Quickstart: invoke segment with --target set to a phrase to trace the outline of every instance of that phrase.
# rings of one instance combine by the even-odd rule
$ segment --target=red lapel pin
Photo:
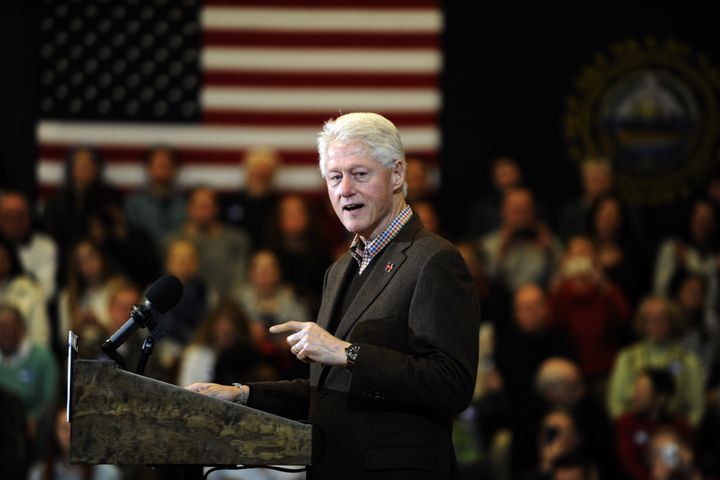
[[[394,264],[392,263],[387,263],[385,267],[385,272],[387,273],[391,271],[394,267]]]

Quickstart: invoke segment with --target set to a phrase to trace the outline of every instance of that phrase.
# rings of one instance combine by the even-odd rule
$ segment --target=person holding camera
[[[566,335],[579,355],[579,363],[591,391],[598,399],[604,399],[604,393],[607,377],[612,367],[614,358],[621,346],[621,341],[629,330],[630,306],[623,292],[603,275],[593,243],[586,237],[577,236],[570,240],[566,253],[553,280],[549,301],[550,314],[548,318],[548,326]]]
[[[693,451],[688,442],[678,430],[668,426],[661,429],[656,430],[650,439],[648,457],[650,480],[701,480],[703,477],[696,465]]]
[[[479,242],[479,247],[487,256],[489,274],[512,292],[526,283],[537,283],[543,286],[547,285],[552,269],[561,252],[561,245],[559,241],[547,226],[537,218],[535,211],[535,202],[531,191],[525,188],[515,188],[505,193],[501,209],[502,223],[498,229],[482,237]]]

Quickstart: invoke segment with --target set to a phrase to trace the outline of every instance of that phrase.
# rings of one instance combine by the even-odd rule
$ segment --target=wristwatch
[[[345,348],[346,356],[346,366],[345,366],[348,371],[351,371],[355,364],[356,364],[360,348],[360,344],[352,344]]]

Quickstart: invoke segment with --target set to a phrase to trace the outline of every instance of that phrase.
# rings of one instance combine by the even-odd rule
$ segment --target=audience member
[[[270,148],[256,147],[246,151],[243,160],[245,175],[245,181],[244,188],[240,191],[224,198],[222,216],[223,220],[229,224],[243,229],[249,234],[253,245],[257,248],[261,248],[267,245],[267,239],[269,223],[277,207],[278,199],[275,189],[274,179],[277,171],[281,164],[281,157],[278,151]]]
[[[37,429],[37,425],[41,418],[53,404],[58,390],[58,368],[50,351],[44,347],[32,343],[27,337],[27,331],[25,321],[20,311],[14,307],[7,305],[0,305],[0,388],[16,394],[21,398],[28,416],[30,431],[33,437]]]
[[[522,472],[539,464],[537,448],[537,432],[541,431],[542,420],[547,413],[557,409],[564,410],[574,418],[575,428],[583,442],[583,451],[587,453],[598,468],[603,478],[615,478],[617,471],[617,465],[613,447],[613,434],[612,425],[601,402],[588,393],[579,366],[566,358],[553,357],[544,361],[537,372],[535,380],[535,393],[527,398],[524,404],[513,411],[512,467],[517,472]]]
[[[564,241],[568,241],[571,237],[588,234],[587,227],[587,220],[591,207],[601,195],[609,191],[612,187],[613,177],[610,159],[601,157],[588,157],[582,164],[580,170],[582,192],[580,196],[563,207],[560,216],[559,231]]]
[[[636,319],[636,328],[641,336],[639,341],[622,349],[617,356],[611,375],[607,399],[609,412],[615,419],[632,408],[632,397],[636,378],[646,367],[668,369],[673,375],[676,386],[676,393],[667,407],[672,412],[687,417],[693,426],[697,425],[702,417],[704,406],[704,371],[699,359],[695,354],[684,348],[678,339],[683,327],[683,320],[677,308],[666,298],[658,296],[649,296],[642,301],[638,309]]]
[[[675,393],[675,386],[673,378],[669,371],[662,369],[646,368],[636,377],[633,390],[631,410],[619,417],[615,423],[616,445],[619,462],[622,468],[629,478],[636,480],[648,479],[649,473],[646,461],[648,454],[648,441],[655,431],[665,425],[670,425],[682,432],[686,438],[691,438],[692,430],[686,419],[681,416],[670,413],[668,409],[668,403]]]
[[[659,295],[670,295],[669,289],[674,276],[686,271],[696,272],[706,276],[708,283],[707,303],[709,308],[718,308],[718,271],[720,267],[720,231],[717,225],[717,214],[715,209],[709,201],[700,199],[693,202],[688,220],[688,228],[682,235],[665,239],[659,248],[655,264],[654,277],[654,292]]]
[[[52,236],[59,248],[60,270],[59,278],[63,280],[66,276],[66,261],[73,246],[81,239],[89,236],[91,217],[102,216],[116,221],[117,217],[110,214],[111,210],[120,208],[122,198],[119,191],[107,184],[103,179],[103,162],[98,151],[90,146],[81,146],[70,150],[65,163],[65,176],[63,185],[47,198],[43,208],[42,225],[46,232]]]
[[[186,202],[184,196],[176,189],[176,179],[181,166],[179,157],[175,151],[168,146],[158,145],[150,148],[145,157],[145,165],[148,184],[144,189],[129,195],[125,202],[125,212],[128,224],[132,227],[145,231],[154,239],[156,247],[160,248],[166,236],[179,228],[183,224],[186,214]]]
[[[68,284],[58,295],[57,309],[58,335],[57,341],[61,345],[66,345],[68,330],[71,330],[83,339],[80,345],[80,356],[87,358],[94,358],[100,355],[100,346],[110,332],[110,319],[107,307],[110,282],[115,276],[109,265],[104,251],[95,243],[86,238],[78,242],[72,251],[68,269]]]
[[[177,381],[177,385],[183,386],[198,382],[209,382],[213,380],[218,356],[224,351],[238,345],[254,348],[254,340],[251,334],[250,323],[243,309],[235,301],[225,301],[213,310],[203,321],[198,328],[193,343],[184,349],[181,359]]]
[[[553,478],[553,468],[556,461],[561,457],[576,451],[581,447],[581,435],[577,432],[574,419],[566,410],[560,409],[550,410],[543,418],[538,434],[537,448],[538,463],[529,471],[522,476],[522,480],[549,480]]]
[[[628,299],[634,304],[650,289],[650,277],[647,273],[651,262],[647,254],[647,248],[643,248],[640,240],[641,236],[638,220],[630,217],[630,211],[620,197],[611,193],[606,193],[600,195],[591,206],[588,215],[587,235],[595,245],[598,261],[606,277],[619,287]]]
[[[118,332],[128,320],[133,306],[142,302],[141,293],[138,287],[127,279],[120,277],[111,281],[108,287],[108,310],[110,321],[109,333]],[[138,329],[129,336],[116,350],[124,360],[128,370],[132,372],[137,372],[138,366],[143,356],[144,341],[151,333],[145,329]],[[150,355],[146,361],[146,365],[142,373],[144,376],[167,382],[171,380],[169,371],[162,366],[157,355]],[[151,349],[148,354],[153,354]]]
[[[0,386],[0,409],[3,413],[0,417],[0,461],[4,478],[15,479],[24,479],[30,466],[32,453],[32,440],[28,430],[26,410],[23,400],[15,393]]]
[[[708,308],[706,300],[708,284],[707,277],[699,273],[685,272],[684,274],[676,276],[676,281],[671,287],[672,298],[678,307],[686,323],[680,342],[686,348],[696,354],[705,368],[705,372],[709,382],[708,387],[716,386],[720,372],[720,319],[717,312],[713,308]]]
[[[270,326],[291,321],[301,322],[310,320],[310,316],[306,308],[300,301],[293,289],[282,281],[283,277],[277,256],[269,250],[260,250],[252,256],[249,278],[249,282],[236,290],[233,296],[242,306],[248,314],[255,340],[264,346],[263,350],[276,358],[284,376],[292,379],[293,372],[302,373],[297,370],[304,370],[303,364],[297,362],[294,356],[288,353],[285,335],[270,335],[267,331]]]
[[[31,274],[41,285],[46,301],[52,299],[56,293],[58,266],[58,247],[54,240],[47,235],[34,230],[30,206],[25,196],[18,192],[6,192],[0,195],[0,235],[12,243],[15,247],[25,272]]]
[[[197,187],[189,194],[187,220],[183,226],[166,239],[167,244],[178,238],[191,240],[196,246],[199,257],[198,274],[209,283],[222,299],[235,287],[245,281],[251,248],[249,237],[244,231],[236,227],[226,225],[219,219],[219,201],[215,191],[207,187]]]
[[[183,348],[193,339],[202,320],[207,314],[219,301],[218,295],[214,288],[199,275],[199,252],[194,242],[186,239],[179,238],[170,242],[167,248],[165,263],[166,273],[177,277],[183,284],[183,293],[181,298],[174,308],[164,314],[160,323],[168,336],[159,345],[159,350],[161,365],[172,372],[177,368],[180,355]]]
[[[526,283],[538,283],[544,286],[547,285],[553,267],[561,252],[561,245],[547,226],[536,218],[532,193],[526,189],[512,189],[505,194],[502,206],[502,224],[498,229],[482,237],[479,244],[488,259],[488,269],[491,275],[503,284],[507,289],[513,290]]]
[[[21,264],[13,245],[0,237],[0,303],[5,303],[15,306],[21,312],[27,323],[27,335],[32,343],[50,348],[51,344],[51,327],[48,320],[47,309],[42,289],[34,279],[23,272]]]
[[[316,315],[319,306],[325,272],[332,262],[327,245],[315,220],[316,215],[311,211],[311,207],[307,200],[298,194],[290,194],[281,198],[278,207],[277,217],[272,226],[268,244],[276,254],[285,280],[292,285],[298,295],[306,305],[309,311]]]
[[[46,479],[61,480],[78,480],[82,479],[103,480],[121,480],[122,476],[119,468],[113,465],[70,465],[70,446],[71,426],[66,419],[67,414],[65,408],[59,408],[53,418],[53,431],[50,437],[50,447],[45,458],[34,465],[28,478],[30,480],[42,480]]]
[[[490,175],[492,183],[491,191],[477,199],[469,210],[467,234],[470,237],[482,236],[500,227],[502,220],[501,216],[502,206],[507,193],[522,186],[522,171],[516,160],[509,156],[499,156],[492,160],[490,167]]]
[[[436,189],[432,182],[430,175],[428,161],[426,158],[418,155],[408,155],[406,159],[407,168],[406,175],[407,193],[405,197],[407,203],[416,211],[416,202],[424,202],[431,205],[436,210],[438,206],[438,202]]]
[[[604,398],[605,383],[624,336],[629,328],[630,307],[624,295],[616,285],[603,276],[593,244],[585,237],[574,237],[570,242],[553,282],[553,286],[549,298],[549,326],[567,336],[578,353],[580,366],[593,394],[597,394],[599,398]]]
[[[696,465],[693,450],[688,440],[679,432],[671,427],[663,427],[654,432],[649,441],[649,462],[650,480],[701,480],[702,476]]]

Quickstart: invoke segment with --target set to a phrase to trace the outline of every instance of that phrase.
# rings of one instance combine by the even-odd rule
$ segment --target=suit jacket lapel
[[[344,339],[365,311],[382,292],[406,259],[405,251],[410,245],[417,231],[423,226],[415,213],[406,225],[382,252],[372,261],[377,263],[369,273],[370,277],[366,279],[361,289],[341,320],[335,333],[336,337]]]

